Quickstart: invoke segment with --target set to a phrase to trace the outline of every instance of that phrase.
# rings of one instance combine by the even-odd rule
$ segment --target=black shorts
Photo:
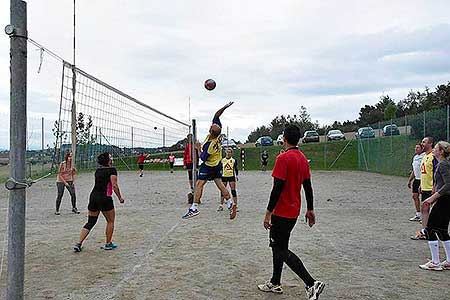
[[[421,194],[421,199],[422,203],[424,201],[428,198],[432,196],[432,191],[422,191]]]
[[[262,161],[262,164],[263,166],[267,166],[268,162],[269,161]]]
[[[173,168],[174,166],[174,162],[169,162],[170,166],[170,168]]]
[[[272,225],[270,229],[269,240],[269,246],[273,248],[275,247],[282,250],[287,250],[289,246],[289,241],[291,232],[296,224],[297,219],[293,219],[276,216],[272,215],[271,219]]]
[[[236,182],[236,180],[235,176],[231,176],[233,177],[222,177],[222,182]]]
[[[427,225],[427,229],[432,229],[437,232],[444,232],[448,234],[448,228],[450,221],[450,195],[444,195],[439,197],[430,212],[428,221]]]
[[[112,197],[109,197],[101,195],[95,193],[91,193],[88,206],[88,210],[93,212],[98,211],[109,211],[113,209],[114,209],[114,205]]]
[[[420,181],[420,179],[414,179],[413,183],[412,184],[412,193],[419,193]]]
[[[144,165],[142,164],[138,164],[140,170],[143,170],[144,169]]]
[[[216,166],[208,166],[204,163],[200,164],[198,179],[201,180],[213,180],[215,179],[222,178],[222,166],[220,163]]]

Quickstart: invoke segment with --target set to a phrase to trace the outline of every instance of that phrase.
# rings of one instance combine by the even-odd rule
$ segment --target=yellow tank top
[[[421,172],[421,190],[424,191],[432,191],[433,185],[433,161],[434,157],[432,153],[429,153],[424,156],[421,162],[420,168]]]
[[[222,173],[222,177],[231,177],[235,176],[234,166],[235,162],[235,160],[232,156],[230,159],[227,159],[226,157],[222,159],[222,166],[223,168]]]
[[[219,165],[220,162],[222,158],[222,148],[220,136],[216,138],[210,138],[210,137],[209,133],[207,137],[205,140],[204,144],[209,142],[210,143],[207,150],[208,156],[205,162],[204,163],[208,166],[214,167],[218,165]]]

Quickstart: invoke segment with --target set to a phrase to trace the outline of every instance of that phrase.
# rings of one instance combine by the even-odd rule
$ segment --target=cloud
[[[189,1],[175,0],[168,4],[159,0],[114,1],[80,0],[78,4],[77,41],[78,45],[77,64],[80,68],[145,103],[182,120],[188,120],[188,100],[191,96],[191,116],[198,120],[199,134],[206,134],[212,114],[229,99],[237,102],[223,117],[224,126],[228,126],[237,139],[244,140],[253,128],[268,123],[275,115],[296,113],[301,105],[306,106],[313,119],[325,123],[357,118],[359,108],[365,104],[374,104],[384,92],[400,100],[408,91],[447,82],[450,75],[450,18],[447,13],[450,8],[449,1],[401,0],[382,3],[376,0],[314,1],[299,0],[261,1],[252,0],[244,1]],[[71,8],[61,1],[47,0],[45,4],[35,1],[28,1],[29,36],[71,61]],[[57,115],[61,76],[61,64],[44,55],[41,74],[36,74],[40,62],[39,52],[29,46],[29,110],[32,117],[50,119]],[[7,112],[9,81],[8,37],[0,35],[0,78],[5,79],[0,81],[0,112]],[[218,84],[216,90],[209,92],[202,87],[206,78],[214,78]],[[0,10],[0,20],[7,24],[8,10]]]

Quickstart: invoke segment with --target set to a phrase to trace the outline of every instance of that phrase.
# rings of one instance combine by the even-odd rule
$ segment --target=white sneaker
[[[447,261],[443,261],[440,265],[441,266],[443,270],[450,270],[450,262],[446,260]]]
[[[278,294],[282,294],[283,293],[283,289],[282,289],[281,285],[274,285],[269,281],[268,281],[263,284],[258,285],[258,289],[264,292],[270,292]]]
[[[325,286],[325,285],[323,282],[319,281],[315,281],[313,286],[312,286],[309,288],[305,288],[306,290],[306,299],[309,300],[315,300],[319,299],[319,296],[322,292]]]
[[[443,270],[443,266],[442,268],[441,264],[436,264],[431,261],[430,261],[425,264],[421,265],[418,266],[422,269],[425,270],[441,271]]]
[[[409,219],[409,221],[419,221],[417,222],[421,221],[421,217],[417,215],[415,215],[415,216]]]
[[[216,210],[219,211],[223,211],[224,210],[223,205],[219,205],[218,209]]]

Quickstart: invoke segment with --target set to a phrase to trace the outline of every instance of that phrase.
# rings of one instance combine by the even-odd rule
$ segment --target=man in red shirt
[[[138,158],[137,162],[140,172],[140,177],[143,177],[144,163],[145,159],[150,155],[144,155],[144,153],[140,152]]]
[[[266,292],[282,293],[281,280],[281,275],[284,262],[304,281],[306,290],[307,299],[312,300],[318,299],[325,285],[323,282],[314,280],[299,258],[292,252],[288,249],[290,236],[291,232],[295,225],[301,209],[301,187],[304,186],[307,204],[307,210],[305,216],[311,228],[315,223],[315,216],[313,208],[313,192],[311,184],[310,168],[307,160],[304,155],[297,147],[300,137],[300,131],[298,127],[294,125],[290,125],[285,128],[283,136],[284,145],[286,146],[286,152],[279,155],[276,159],[272,175],[274,182],[263,224],[265,229],[270,229],[270,245],[273,255],[273,275],[271,279],[264,284],[258,285],[259,290]]]

